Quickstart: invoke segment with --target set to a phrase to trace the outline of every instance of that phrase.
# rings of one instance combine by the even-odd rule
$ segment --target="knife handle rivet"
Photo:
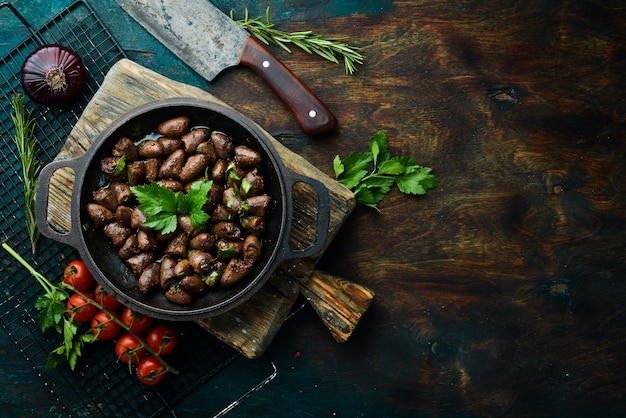
[[[264,68],[268,68],[270,66],[270,62],[266,60],[262,62],[262,65]]]
[[[309,117],[313,118],[317,116],[317,112],[314,110],[310,110],[308,114],[309,116]]]

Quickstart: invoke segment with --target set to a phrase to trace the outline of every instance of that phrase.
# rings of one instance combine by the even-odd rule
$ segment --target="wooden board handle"
[[[308,279],[300,279],[301,291],[330,331],[336,342],[343,342],[347,341],[355,329],[364,313],[367,311],[373,300],[375,293],[368,288],[319,270],[315,270]]]
[[[310,135],[318,135],[325,134],[333,130],[337,124],[336,118],[314,93],[257,41],[251,36],[246,40],[240,56],[240,64],[249,67],[264,79],[276,93],[288,106],[296,117],[303,131]]]

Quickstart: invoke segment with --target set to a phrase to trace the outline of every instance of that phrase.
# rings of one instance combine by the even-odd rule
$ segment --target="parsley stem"
[[[53,294],[56,288],[47,278],[37,271],[12,248],[6,243],[2,243],[2,247],[31,273],[35,277],[46,293],[49,295]]]

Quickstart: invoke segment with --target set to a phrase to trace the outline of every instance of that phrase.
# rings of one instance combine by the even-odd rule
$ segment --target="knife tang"
[[[287,105],[294,114],[303,131],[310,135],[318,135],[328,133],[336,127],[337,121],[335,117],[314,93],[255,39],[250,35],[244,43],[240,58],[239,63],[251,69],[264,79],[276,93]]]

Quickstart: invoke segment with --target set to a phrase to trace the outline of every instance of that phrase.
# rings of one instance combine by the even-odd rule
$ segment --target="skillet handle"
[[[40,173],[35,196],[35,202],[36,224],[42,235],[60,242],[66,244],[73,246],[77,244],[81,226],[72,224],[70,231],[66,233],[58,231],[52,228],[48,221],[48,214],[50,190],[50,181],[54,173],[58,170],[64,168],[70,168],[74,171],[75,177],[80,163],[80,158],[53,161],[43,167]],[[75,194],[75,182],[71,194]]]
[[[329,192],[325,185],[320,181],[289,170],[287,170],[286,181],[287,189],[292,192],[293,186],[297,183],[303,183],[312,187],[315,191],[317,195],[317,209],[316,232],[315,240],[309,247],[302,249],[293,249],[287,244],[281,250],[281,255],[283,260],[311,257],[319,254],[325,249],[328,238],[328,231],[330,219],[330,201]]]

